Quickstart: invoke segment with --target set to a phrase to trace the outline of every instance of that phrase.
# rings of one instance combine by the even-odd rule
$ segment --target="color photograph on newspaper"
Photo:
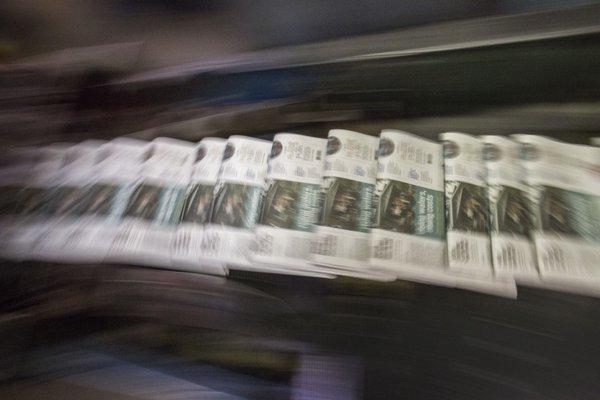
[[[381,193],[377,193],[378,202],[377,203],[377,211],[375,224],[378,228],[396,232],[414,234],[415,211],[413,207],[416,187],[407,183],[387,180],[378,184],[383,186]]]
[[[508,186],[495,186],[488,189],[490,192],[490,210],[493,223],[491,228],[497,233],[502,233],[525,236],[529,236],[532,228],[532,223],[530,203],[526,193],[524,191]]]
[[[488,213],[486,204],[486,189],[483,187],[463,182],[455,181],[446,182],[447,217],[448,230],[460,230],[470,232],[475,232],[484,233],[488,232]]]
[[[317,201],[320,191],[320,185],[280,180],[274,180],[269,183],[269,188],[265,196],[262,214],[260,220],[260,224],[285,229],[305,231],[310,231],[316,222],[315,217],[317,214]]]
[[[82,207],[87,191],[85,187],[79,187],[63,186],[65,187],[60,187],[51,192],[49,196],[49,201],[48,210],[50,214],[58,216],[73,216],[80,215],[82,211]]]
[[[385,179],[387,180],[378,180],[376,187],[376,211],[374,223],[374,228],[382,229],[395,232],[425,236],[433,238],[444,238],[445,232],[443,206],[443,193],[403,182]]]
[[[118,186],[107,184],[97,184],[90,188],[82,202],[82,214],[89,215],[106,215],[110,214],[113,207],[113,203],[116,195],[119,190]]]
[[[182,222],[197,224],[204,224],[208,222],[213,199],[213,195],[214,185],[195,184],[187,189],[182,217]]]
[[[123,216],[130,218],[138,218],[149,222],[155,219],[158,209],[161,191],[161,188],[150,184],[140,184],[135,190],[131,196],[127,207]]]
[[[134,191],[128,203],[124,216],[127,218],[135,218],[159,224],[174,224],[179,221],[183,207],[184,197],[184,190],[178,187],[161,187],[154,185],[145,183],[138,186]]]
[[[49,192],[47,188],[31,187],[25,187],[17,194],[17,201],[15,213],[22,215],[29,215],[42,212],[47,205],[46,202],[49,196]]]
[[[320,224],[328,227],[348,230],[360,232],[368,232],[371,224],[371,210],[373,189],[373,185],[357,181],[342,178],[332,177],[326,177],[323,181],[323,185],[321,186],[322,204]]]
[[[540,227],[542,232],[547,233],[552,233],[574,237],[579,237],[592,240],[598,240],[598,233],[594,223],[598,216],[594,214],[598,206],[598,200],[596,196],[589,195],[549,186],[541,186],[540,196],[538,207],[540,218]]]
[[[231,183],[220,184],[216,191],[215,199],[210,223],[245,229],[251,229],[255,223],[260,209],[261,188],[257,186]]]

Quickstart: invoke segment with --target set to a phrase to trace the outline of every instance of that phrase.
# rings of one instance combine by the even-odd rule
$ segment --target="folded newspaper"
[[[189,181],[194,158],[195,144],[170,138],[157,138],[152,141],[147,156],[141,168],[141,178],[130,195],[119,226],[118,231],[108,256],[110,260],[152,266],[171,267],[171,243],[183,210],[185,191]]]
[[[255,235],[251,255],[253,264],[274,267],[279,273],[303,275],[309,272],[323,272],[323,270],[312,265],[309,260],[311,243],[319,213],[320,184],[323,173],[327,140],[290,133],[280,133],[275,135],[272,146],[267,177],[267,188],[262,204],[262,211],[254,231]]]
[[[5,218],[11,218],[16,215],[16,211],[18,208],[18,198],[19,194],[24,188],[36,161],[37,152],[35,148],[21,148],[19,149],[11,149],[6,152],[3,151],[0,155],[0,190],[0,221],[4,221]]]
[[[90,185],[86,189],[81,199],[78,215],[79,222],[74,227],[66,251],[70,260],[82,262],[99,262],[104,260],[108,254],[118,230],[118,222],[125,209],[128,200],[141,174],[141,167],[149,146],[148,142],[126,138],[117,138],[105,144],[99,148]]]
[[[369,267],[370,228],[372,223],[372,201],[377,169],[376,155],[379,138],[347,130],[335,129],[329,131],[325,167],[321,187],[321,213],[316,230],[315,240],[312,250],[312,259],[314,263],[330,267],[331,274],[386,280],[396,279],[393,275],[374,272]]]
[[[171,262],[173,267],[194,271],[219,275],[226,275],[226,269],[223,263],[210,262],[201,259],[201,247],[205,224],[209,221],[210,217],[214,191],[227,141],[219,138],[203,138],[195,149],[195,156],[190,181],[186,190],[184,207],[171,249]]]
[[[77,235],[83,203],[87,190],[92,184],[95,178],[96,163],[100,147],[105,142],[95,141],[85,141],[66,148],[54,187],[48,194],[45,206],[46,217],[44,223],[44,229],[47,233],[42,240],[37,240],[32,250],[33,256],[37,259],[52,261],[71,261],[73,254],[71,250],[72,242],[77,240]]]
[[[250,244],[253,239],[253,230],[260,213],[260,207],[264,189],[268,158],[271,150],[271,142],[243,136],[230,136],[227,142],[219,175],[214,194],[211,216],[203,234],[199,257],[204,261],[209,262],[225,263],[228,267],[240,269],[252,269],[253,265],[249,259]]]
[[[2,162],[0,166],[0,256],[10,258],[16,255],[12,246],[12,242],[16,235],[23,227],[23,222],[21,212],[24,193],[35,169],[40,155],[40,149],[34,148],[22,148],[20,149],[13,149],[2,154]]]
[[[375,189],[376,209],[371,238],[371,254],[370,263],[373,268],[390,272],[400,278],[422,282],[450,286],[454,286],[454,280],[446,270],[446,255],[444,201],[444,176],[442,152],[442,145],[402,131],[384,130],[380,136],[377,179]]]
[[[523,157],[526,168],[528,188],[534,207],[534,225],[533,234],[540,274],[544,283],[555,289],[581,292],[596,295],[600,295],[600,266],[597,262],[600,258],[600,148],[592,146],[569,144],[539,136],[527,135],[513,135],[523,146]]]
[[[488,194],[490,207],[490,231],[493,267],[496,274],[512,277],[519,282],[537,282],[539,277],[533,244],[531,238],[532,220],[531,216],[532,206],[527,192],[525,168],[520,157],[522,145],[508,138],[500,136],[481,136],[484,143],[484,156],[487,173]]]
[[[10,231],[7,242],[4,247],[5,255],[11,258],[27,260],[35,259],[34,248],[39,247],[39,243],[43,243],[51,230],[48,223],[50,216],[47,211],[50,195],[54,188],[61,182],[60,178],[63,170],[66,149],[71,146],[67,144],[54,144],[35,150],[35,159],[23,189],[18,192],[16,202],[17,208],[14,212],[17,217],[10,226]]]
[[[513,297],[517,295],[514,280],[504,277],[494,277],[492,266],[490,248],[488,198],[486,188],[486,173],[483,158],[483,142],[478,138],[464,133],[448,132],[440,135],[444,148],[446,219],[449,270],[454,274],[456,287]]]

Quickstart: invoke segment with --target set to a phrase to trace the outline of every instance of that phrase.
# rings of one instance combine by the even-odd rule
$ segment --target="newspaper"
[[[508,138],[499,136],[481,136],[484,143],[484,156],[487,174],[488,193],[490,209],[490,231],[493,267],[496,274],[512,277],[519,282],[536,282],[539,276],[537,269],[533,244],[530,237],[532,225],[530,200],[525,182],[525,168],[519,156],[521,148],[520,144]]]
[[[271,150],[271,142],[243,136],[230,136],[227,142],[217,184],[215,188],[213,204],[209,223],[205,228],[201,243],[200,256],[203,261],[226,263],[230,267],[245,269],[252,266],[249,256],[250,244],[253,238],[253,229],[259,216],[261,201],[265,187],[265,179],[269,154]]]
[[[311,243],[319,213],[319,205],[320,185],[324,167],[327,140],[290,133],[280,133],[275,135],[271,151],[267,180],[267,189],[262,204],[262,211],[255,232],[251,255],[253,263],[274,266],[282,273],[300,274],[300,271],[319,270],[309,263]]]
[[[171,243],[183,210],[185,191],[190,179],[194,158],[195,144],[170,138],[156,138],[151,143],[149,153],[141,168],[141,178],[130,195],[109,254],[109,260],[153,266],[171,267]]]
[[[78,218],[78,224],[73,226],[66,249],[66,254],[70,260],[80,262],[99,262],[104,261],[108,254],[119,228],[118,222],[125,209],[129,198],[141,173],[141,167],[150,145],[146,141],[124,138],[117,138],[101,146],[98,151],[91,178],[92,182],[84,192],[79,205]]]
[[[600,254],[600,148],[592,146],[569,144],[539,136],[527,135],[513,135],[523,146],[523,157],[526,168],[529,191],[534,207],[534,230],[533,234],[540,274],[544,283],[558,289],[591,291],[596,295],[600,294],[600,268],[598,261]]]
[[[40,153],[39,149],[31,148],[23,148],[19,149],[11,149],[8,153],[2,154],[0,168],[0,256],[4,257],[11,258],[15,255],[14,250],[11,246],[16,232],[22,229],[24,221],[21,211],[23,207],[22,200],[25,200],[25,191],[29,189],[27,186],[31,178],[40,157]]]
[[[453,280],[446,272],[446,256],[444,198],[444,176],[442,152],[442,145],[401,131],[383,130],[380,136],[377,179],[375,190],[375,215],[371,237],[371,254],[370,263],[372,267],[388,271],[403,279],[453,286]]]
[[[205,224],[209,221],[213,199],[213,194],[218,177],[222,159],[227,141],[219,138],[203,138],[195,149],[195,157],[190,180],[186,190],[184,207],[171,250],[171,262],[173,267],[225,276],[227,270],[223,264],[215,262],[209,262],[201,260],[201,244]]]
[[[321,185],[321,202],[319,223],[316,228],[315,240],[312,246],[312,261],[317,264],[332,267],[331,273],[386,280],[389,278],[370,273],[369,264],[369,233],[372,222],[372,200],[377,168],[376,155],[379,138],[356,132],[334,128],[328,135],[325,168]]]
[[[89,140],[74,145],[66,148],[55,186],[49,192],[45,206],[45,212],[47,216],[44,223],[44,229],[47,233],[42,240],[37,240],[31,251],[35,258],[50,261],[69,261],[71,254],[71,241],[77,237],[77,229],[80,223],[79,217],[82,211],[82,207],[87,190],[94,180],[94,174],[96,161],[100,147],[104,142]]]
[[[36,153],[35,149],[29,148],[23,148],[19,149],[12,149],[7,152],[0,155],[0,219],[10,216],[15,216],[18,206],[17,201],[19,192],[23,190],[30,176],[30,172],[34,167],[36,159]]]
[[[595,137],[597,138],[591,138],[591,144],[596,146],[600,146],[600,137]]]
[[[447,219],[447,235],[449,266],[451,270],[464,271],[486,275],[491,275],[490,242],[488,224],[488,207],[485,177],[485,168],[482,157],[483,153],[483,143],[477,138],[468,134],[450,132],[441,134],[439,138],[443,139],[445,166],[445,188]]]
[[[63,160],[66,150],[71,145],[65,144],[55,144],[34,150],[34,161],[23,189],[17,193],[16,206],[12,217],[5,219],[11,223],[3,227],[7,230],[3,233],[7,240],[2,250],[4,256],[12,259],[23,260],[36,259],[33,249],[38,243],[42,243],[50,231],[48,222],[49,217],[46,211],[50,194],[55,186],[59,183],[63,164]]]
[[[456,287],[510,297],[516,297],[516,286],[514,280],[505,276],[494,277],[492,266],[489,230],[489,213],[485,165],[483,159],[483,143],[479,138],[463,133],[450,132],[439,135],[443,143],[445,182],[446,222],[448,253],[448,268],[453,275]]]

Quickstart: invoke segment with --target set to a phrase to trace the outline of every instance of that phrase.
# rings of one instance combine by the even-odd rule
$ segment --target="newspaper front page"
[[[446,210],[447,214],[447,234],[449,266],[451,270],[466,271],[483,275],[490,275],[492,271],[490,255],[490,244],[488,224],[488,207],[485,177],[485,169],[482,157],[483,153],[483,143],[476,137],[467,134],[450,132],[440,135],[444,148]]]
[[[210,218],[213,195],[227,141],[219,138],[203,138],[196,148],[194,162],[192,169],[191,178],[186,190],[183,211],[172,246],[171,260],[173,267],[199,272],[221,275],[226,275],[226,267],[220,263],[204,261],[201,258],[201,247],[205,224],[207,224]]]
[[[453,273],[456,287],[516,298],[516,286],[514,280],[508,277],[494,277],[492,266],[489,230],[489,213],[485,165],[483,159],[483,143],[479,138],[463,133],[450,132],[439,135],[443,142],[445,181],[446,222],[449,270]]]
[[[28,184],[31,179],[40,155],[40,150],[35,148],[22,148],[20,149],[11,149],[9,152],[2,154],[2,162],[0,165],[0,257],[12,258],[16,254],[12,246],[12,242],[17,232],[22,229],[23,219],[21,213],[23,196]]]
[[[95,141],[85,141],[66,148],[56,186],[49,192],[45,210],[47,217],[45,224],[45,229],[48,233],[43,240],[38,241],[32,250],[36,259],[52,261],[70,261],[73,256],[71,242],[76,239],[76,235],[80,224],[80,216],[82,212],[82,204],[87,191],[94,181],[96,163],[100,147],[105,142]]]
[[[446,273],[446,255],[444,201],[444,179],[442,145],[402,131],[384,130],[380,136],[377,179],[375,190],[375,215],[371,237],[371,255],[370,262],[372,267],[389,271],[400,278],[450,286],[454,284],[450,275]]]
[[[508,138],[500,136],[481,136],[484,143],[484,156],[487,173],[488,192],[490,208],[490,231],[493,267],[496,274],[512,277],[519,282],[536,282],[539,278],[534,248],[531,239],[532,222],[530,197],[527,193],[525,167],[520,157],[522,145]]]
[[[92,185],[88,187],[81,200],[78,213],[79,223],[70,236],[69,243],[69,257],[75,261],[84,262],[97,262],[102,261],[106,258],[118,231],[118,222],[125,209],[129,198],[141,173],[141,168],[145,155],[149,148],[148,142],[125,138],[117,138],[100,147],[94,167],[94,176]]]
[[[22,260],[30,260],[36,258],[33,248],[39,247],[38,243],[43,243],[50,232],[49,215],[47,211],[51,192],[61,181],[66,150],[71,146],[67,144],[54,144],[34,150],[34,160],[24,188],[17,193],[16,208],[13,212],[16,216],[11,224],[6,228],[10,230],[6,233],[7,241],[3,247],[3,254],[10,258]]]
[[[32,148],[23,148],[19,149],[12,149],[7,152],[0,155],[0,221],[4,222],[4,218],[11,218],[16,215],[16,211],[18,208],[18,201],[19,193],[25,188],[30,175],[31,170],[35,167],[36,157],[36,149]]]
[[[334,129],[329,132],[324,172],[321,187],[321,202],[319,222],[316,228],[315,242],[312,246],[312,259],[314,263],[331,267],[331,272],[340,275],[350,275],[368,278],[390,280],[389,276],[379,275],[370,271],[369,262],[370,229],[373,215],[373,191],[376,178],[378,138],[360,133],[341,129]]]
[[[196,144],[169,138],[156,138],[151,143],[149,153],[141,168],[141,178],[130,195],[109,254],[109,259],[144,265],[166,267],[171,266],[171,243],[183,210],[185,191],[189,182]]]
[[[327,140],[290,133],[280,133],[275,135],[272,146],[267,177],[267,186],[258,223],[254,230],[255,238],[252,244],[252,260],[255,265],[273,266],[278,272],[298,275],[302,272],[319,270],[309,262],[311,243],[319,213],[319,205],[320,185],[324,167]]]
[[[539,136],[527,135],[513,135],[523,146],[523,156],[527,174],[527,181],[534,210],[534,227],[533,234],[540,274],[543,282],[557,289],[589,292],[595,295],[600,294],[600,225],[600,148],[592,146],[569,144]]]
[[[226,263],[228,267],[234,267],[240,269],[249,269],[252,265],[249,257],[250,244],[253,239],[253,230],[259,216],[262,197],[265,189],[265,179],[272,142],[243,136],[231,136],[228,140],[224,153],[217,184],[215,188],[210,220],[204,231],[201,246],[201,260]]]

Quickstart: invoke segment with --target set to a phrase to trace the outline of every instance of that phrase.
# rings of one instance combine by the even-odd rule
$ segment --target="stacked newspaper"
[[[210,262],[201,259],[201,247],[205,224],[209,221],[210,217],[214,191],[227,141],[219,138],[203,138],[195,149],[195,156],[190,181],[186,190],[184,207],[171,250],[171,261],[173,267],[211,274],[226,275],[226,268],[222,263]]]
[[[157,138],[152,141],[146,158],[141,167],[141,178],[129,197],[114,241],[109,253],[109,260],[122,261],[145,265],[167,267],[171,266],[171,242],[176,230],[183,208],[185,191],[190,178],[194,157],[195,145],[189,142],[166,138]]]
[[[457,287],[509,296],[516,296],[516,288],[514,280],[505,278],[494,278],[490,250],[488,199],[486,188],[486,173],[483,158],[483,142],[478,138],[464,133],[448,132],[440,135],[444,148],[446,213],[448,257],[449,270],[454,274]]]
[[[488,232],[488,206],[486,192],[485,171],[482,158],[483,148],[482,142],[476,137],[461,133],[449,132],[439,136],[444,142],[445,174],[445,187],[447,222],[447,232],[449,266],[451,270],[462,271],[486,276],[491,274],[492,268],[490,257],[490,242]]]
[[[0,155],[2,162],[0,165],[0,219],[7,217],[13,217],[18,207],[17,201],[19,194],[23,189],[30,175],[30,171],[34,168],[36,160],[36,150],[32,148],[22,148],[20,149],[13,149],[6,153]]]
[[[3,162],[0,166],[0,255],[9,258],[14,256],[11,245],[16,233],[22,228],[23,220],[21,213],[22,205],[22,200],[28,183],[32,177],[40,156],[40,149],[30,148],[24,148],[20,149],[14,149],[1,155]]]
[[[393,279],[391,275],[371,273],[368,267],[370,239],[370,229],[372,222],[372,206],[373,190],[376,178],[378,138],[353,131],[334,129],[329,132],[325,167],[321,187],[321,202],[319,223],[316,229],[315,242],[313,246],[312,260],[317,264],[331,267],[331,273],[337,274],[388,280]]]
[[[497,275],[512,277],[519,282],[538,282],[538,275],[533,244],[531,240],[531,205],[525,181],[526,177],[523,163],[519,156],[522,152],[520,144],[508,138],[499,136],[481,136],[484,143],[484,155],[487,173],[488,192],[490,208],[490,231],[493,267]]]
[[[50,232],[47,222],[50,218],[47,212],[47,207],[50,194],[59,183],[66,150],[70,145],[64,144],[55,144],[35,150],[34,161],[23,188],[17,193],[16,208],[13,212],[13,217],[8,227],[7,241],[3,252],[5,256],[15,259],[36,259],[34,249],[39,243],[43,243]]]
[[[77,232],[87,189],[94,183],[96,162],[102,142],[96,141],[85,141],[69,147],[65,150],[59,170],[53,188],[49,193],[45,201],[45,211],[44,230],[46,234],[42,240],[37,241],[31,251],[37,259],[56,261],[67,261],[72,257],[71,242],[77,239]]]
[[[376,211],[371,236],[371,252],[370,265],[377,270],[383,270],[405,279],[450,286],[454,285],[453,279],[446,271],[446,255],[444,201],[444,178],[442,148],[440,144],[401,131],[383,130],[380,136],[377,179],[375,190],[375,207]]]
[[[211,216],[203,234],[200,252],[202,260],[215,263],[224,263],[231,267],[242,269],[252,269],[253,265],[249,258],[250,244],[253,239],[253,229],[259,216],[261,201],[265,187],[265,179],[268,159],[271,149],[271,142],[242,136],[231,136],[227,142],[214,197]]]
[[[309,263],[311,243],[319,213],[319,201],[321,177],[323,173],[327,140],[290,133],[280,133],[275,135],[272,146],[267,177],[267,189],[262,204],[262,211],[255,231],[255,239],[253,243],[252,258],[253,263],[276,268],[280,273],[299,274],[306,272],[316,272],[320,270]]]
[[[596,294],[600,293],[600,269],[598,262],[600,253],[600,148],[592,146],[569,144],[539,136],[527,135],[513,135],[517,140],[522,143],[527,174],[527,181],[534,208],[534,239],[539,269],[544,284],[556,289]]]
[[[277,134],[272,142],[234,135],[227,140],[207,138],[197,144],[159,137],[150,143],[122,138],[108,142],[87,141],[74,145],[56,145],[22,152],[17,162],[0,166],[1,255],[15,259],[35,259],[80,262],[117,261],[226,275],[227,267],[255,271],[327,277],[342,275],[381,280],[405,279],[511,296],[516,294],[514,281],[600,295],[600,269],[597,264],[600,253],[600,147],[569,144],[538,136],[514,135],[515,141],[499,136],[474,137],[463,133],[442,133],[443,146],[401,131],[383,130],[379,138],[334,128],[326,140],[288,133]]]
[[[82,262],[91,262],[104,261],[111,247],[118,230],[118,222],[126,207],[128,200],[141,173],[142,163],[148,149],[147,142],[126,138],[117,138],[105,144],[99,148],[94,167],[92,182],[83,195],[78,215],[79,221],[73,230],[67,252],[72,260]]]

